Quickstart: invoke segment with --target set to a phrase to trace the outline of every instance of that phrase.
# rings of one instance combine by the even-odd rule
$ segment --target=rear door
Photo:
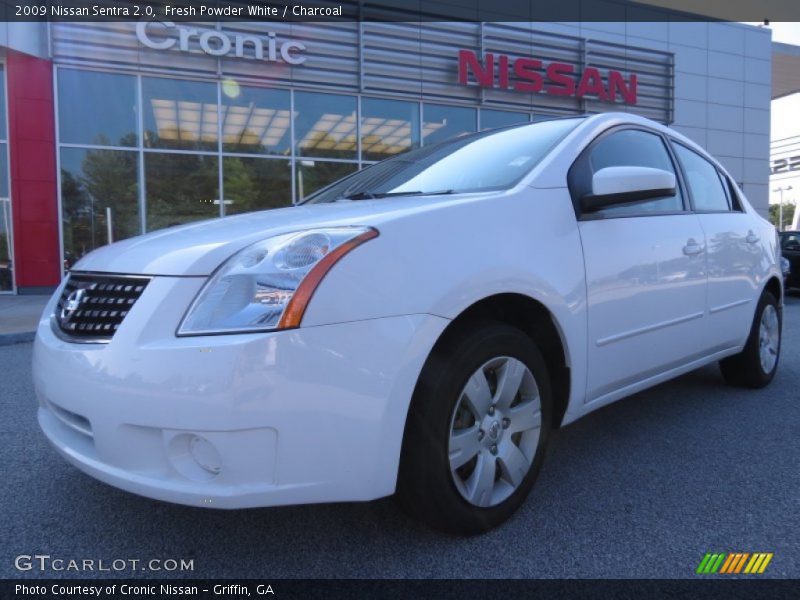
[[[672,143],[683,171],[691,201],[705,234],[708,277],[708,335],[704,341],[704,347],[708,352],[727,349],[744,343],[751,327],[761,279],[763,254],[758,225],[752,216],[743,210],[733,183],[710,162],[700,154],[677,142]]]
[[[600,169],[613,166],[644,166],[676,172],[665,138],[654,132],[626,127],[606,132],[585,150],[570,170],[570,190],[575,201],[585,262],[588,309],[588,366],[587,401],[591,401],[684,364],[697,357],[704,331],[706,281],[703,231],[696,215],[691,213],[679,186],[675,195],[616,206],[584,215],[580,213],[578,198],[591,189],[591,175]]]

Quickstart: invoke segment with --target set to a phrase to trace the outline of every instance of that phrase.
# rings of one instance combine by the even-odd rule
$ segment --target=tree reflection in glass
[[[224,157],[223,162],[225,205],[225,214],[233,214],[287,206],[291,206],[291,169],[289,161],[272,159],[232,157]]]
[[[69,268],[81,257],[95,248],[140,234],[137,175],[137,153],[128,151],[64,148],[61,152],[61,180],[63,235],[65,267]]]
[[[184,223],[220,216],[218,182],[218,158],[214,156],[179,154],[145,153],[145,176],[147,232]]]

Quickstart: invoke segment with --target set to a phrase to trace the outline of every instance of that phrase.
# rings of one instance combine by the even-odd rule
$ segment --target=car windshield
[[[305,203],[320,203],[414,195],[446,194],[507,189],[519,182],[556,144],[578,125],[580,117],[542,121],[529,124],[465,135],[421,148],[367,167],[324,188],[307,199]]]

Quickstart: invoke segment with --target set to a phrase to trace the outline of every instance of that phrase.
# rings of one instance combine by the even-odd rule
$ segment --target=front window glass
[[[288,160],[260,158],[247,158],[227,156],[223,158],[224,190],[225,195],[224,210],[225,214],[234,214],[291,205],[291,166]]]
[[[63,148],[61,152],[61,176],[62,214],[65,267],[69,268],[86,253],[98,247],[141,234],[138,201],[137,169],[138,155],[134,151]]]
[[[217,85],[212,83],[161,78],[146,78],[142,80],[144,128],[144,146],[150,148],[200,150],[216,151],[218,138]]]
[[[432,104],[425,103],[423,107],[424,122],[423,127],[423,143],[427,145],[434,144],[441,141],[467,133],[476,132],[476,109]]]
[[[420,137],[419,124],[419,104],[396,100],[390,100],[363,98],[361,109],[361,144],[363,161],[378,161],[407,151],[419,146]]]
[[[696,153],[679,144],[673,144],[684,171],[694,204],[695,211],[729,211],[730,207],[727,195],[722,185],[719,174],[715,166]]]
[[[609,134],[592,146],[588,156],[589,164],[592,175],[603,168],[625,166],[649,167],[675,173],[670,157],[661,137],[655,134],[643,131],[628,129]],[[645,213],[677,212],[683,210],[683,204],[680,192],[676,185],[676,194],[634,203],[609,207],[594,213],[606,216],[618,216]]]
[[[579,123],[579,118],[547,121],[509,129],[479,133],[457,137],[441,143],[427,146],[373,165],[323,190],[312,198],[311,202],[329,202],[341,199],[362,199],[395,195],[468,192],[505,189],[514,185],[523,177],[566,135]]]
[[[145,187],[147,199],[147,230],[150,231],[198,220],[220,216],[218,182],[218,158],[214,156],[168,153],[155,153],[147,152],[145,156]]]
[[[64,69],[58,69],[58,100],[60,141],[64,143],[132,147],[137,145],[136,80],[134,76],[109,73]]]
[[[295,92],[295,120],[296,152],[300,156],[357,159],[356,98],[351,96],[300,92]]]
[[[241,86],[234,80],[224,80],[221,85],[222,95],[222,118],[223,152],[289,155],[291,147],[291,134],[290,95],[288,91],[247,87]]]

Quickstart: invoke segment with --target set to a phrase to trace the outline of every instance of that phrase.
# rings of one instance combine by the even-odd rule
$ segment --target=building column
[[[10,171],[11,177],[10,192],[13,210],[14,252],[14,275],[18,292],[22,294],[52,291],[59,283],[61,275],[57,187],[53,78],[51,61],[8,49],[6,62],[8,107]]]

